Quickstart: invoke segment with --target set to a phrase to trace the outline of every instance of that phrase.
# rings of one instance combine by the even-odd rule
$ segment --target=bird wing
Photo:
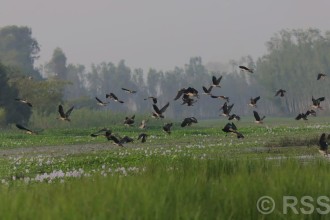
[[[64,118],[65,116],[64,109],[63,111],[63,106],[61,105],[58,106],[58,111],[60,115],[60,116]]]
[[[197,119],[194,117],[190,117],[191,121],[194,123],[198,123]]]
[[[100,103],[103,104],[103,102],[97,97],[94,98]]]
[[[212,76],[212,83],[215,85],[217,85],[218,81],[217,83],[217,78],[214,76]]]
[[[294,119],[299,120],[302,118],[302,114],[300,112],[300,115],[299,113],[297,117],[296,115],[296,118]]]
[[[123,90],[129,92],[131,92],[131,90],[124,88],[120,88]]]
[[[276,96],[278,96],[281,92],[281,90],[278,90],[275,95]]]
[[[169,102],[164,106],[160,109],[161,114],[162,112],[163,114],[168,107],[169,105]]]
[[[260,121],[260,117],[258,113],[259,112],[253,111],[254,116],[256,120],[256,121]]]
[[[325,97],[321,97],[316,100],[320,102],[325,100]]]
[[[158,105],[153,104],[153,108],[154,110],[157,114],[161,114],[161,112],[157,106]]]
[[[73,106],[64,114],[68,117],[69,117],[71,113],[74,108],[74,106]]]
[[[28,131],[32,133],[32,131],[19,124],[16,124],[16,126],[18,129]]]
[[[260,99],[260,96],[257,97],[253,99],[255,103]]]
[[[181,126],[181,127],[185,127],[189,122],[190,121],[189,118],[186,118],[182,121]]]
[[[205,93],[209,93],[208,89],[207,88],[203,86],[202,88]]]
[[[322,76],[322,74],[320,72],[317,76],[317,80],[319,80]]]
[[[179,99],[183,93],[184,93],[186,89],[182,89],[178,91],[176,97],[173,99],[175,100]]]

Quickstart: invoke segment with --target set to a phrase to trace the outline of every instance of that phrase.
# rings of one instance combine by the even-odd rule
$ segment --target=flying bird
[[[250,102],[249,105],[253,107],[257,107],[256,104],[257,102],[260,98],[260,96],[254,98],[250,98]]]
[[[207,90],[207,88],[203,86],[202,88],[203,88],[204,93],[203,94],[207,95],[211,95],[211,93],[213,86],[210,86]]]
[[[157,118],[164,118],[164,117],[163,113],[165,112],[169,105],[169,102],[160,109],[156,106],[158,105],[153,104],[154,113],[153,111],[152,116],[152,117]]]
[[[240,116],[239,116],[235,114],[231,114],[233,115],[229,115],[228,120],[233,120],[234,119],[238,121],[241,119]]]
[[[197,119],[194,117],[189,117],[187,118],[186,118],[182,121],[181,126],[181,127],[190,126],[193,124],[191,123],[198,123]]]
[[[144,133],[140,133],[142,134],[139,134],[138,139],[139,141],[141,138],[141,142],[144,143],[146,142],[146,139],[148,135]]]
[[[229,116],[232,109],[234,105],[235,104],[227,105],[227,102],[225,102],[221,108],[219,109],[223,111],[222,115],[226,117],[227,117]]]
[[[256,121],[255,122],[255,123],[260,124],[261,124],[263,123],[263,119],[267,116],[263,116],[261,119],[260,117],[258,113],[259,112],[253,111],[254,116]]]
[[[16,127],[21,130],[25,131],[25,133],[30,134],[37,134],[37,133],[19,124],[16,124]]]
[[[325,79],[325,78],[327,75],[323,73],[318,73],[317,78],[317,80],[324,79]]]
[[[321,97],[317,99],[313,99],[315,98],[312,96],[312,100],[313,104],[311,106],[312,108],[321,109],[321,110],[324,109],[320,106],[321,102],[325,100],[325,97]]]
[[[164,131],[169,134],[171,134],[171,128],[173,124],[174,123],[168,123],[163,126],[163,131]]]
[[[227,123],[223,129],[221,130],[224,131],[226,134],[231,133],[236,134],[237,138],[244,138],[243,134],[237,131],[237,129],[236,125],[232,122],[233,123]]]
[[[66,112],[64,112],[63,107],[64,106],[60,105],[58,107],[58,111],[60,115],[60,118],[57,118],[61,120],[70,122],[71,120],[70,121],[69,117],[71,113],[74,108],[74,106],[73,106]]]
[[[214,98],[223,99],[227,102],[229,102],[229,97],[221,95],[217,96],[213,95],[211,95],[211,98]]]
[[[210,86],[215,87],[222,87],[219,85],[222,78],[222,77],[221,75],[218,79],[216,76],[212,76],[212,85]]]
[[[253,73],[253,69],[251,69],[245,66],[240,65],[239,68],[243,71],[247,71],[251,73]]]
[[[135,115],[134,115],[130,117],[125,117],[124,124],[124,125],[128,126],[132,126],[133,125],[135,121],[134,122]]]
[[[283,97],[285,92],[286,92],[286,90],[280,89],[278,91],[277,89],[275,96],[281,95],[279,96],[282,97]]]
[[[89,135],[92,137],[104,136],[106,137],[110,135],[111,135],[112,131],[107,128],[104,128],[91,134]]]
[[[123,138],[117,138],[117,137],[113,135],[109,135],[107,138],[108,140],[112,140],[116,146],[117,145],[123,147],[123,144],[126,143],[127,143],[135,141],[131,138],[127,136],[126,136]]]
[[[25,99],[16,98],[15,100],[19,102],[23,103],[29,106],[30,107],[32,107],[32,104],[28,101]]]
[[[195,100],[186,94],[184,94],[182,98],[182,102],[183,101],[181,105],[183,105],[187,104],[187,106],[193,106],[194,103],[198,101],[196,100]]]
[[[310,110],[306,111],[306,113],[301,113],[297,115],[295,119],[298,120],[303,119],[304,120],[308,120],[307,117],[307,116],[311,115],[316,116],[316,112],[313,110]]]
[[[109,98],[115,101],[115,102],[124,103],[123,101],[119,100],[115,94],[113,93],[109,93],[111,94],[106,94],[106,98]]]
[[[97,97],[94,98],[97,100],[97,104],[101,106],[105,106],[110,103],[108,102],[104,102],[102,101]]]
[[[176,97],[173,99],[176,100],[178,99],[184,94],[190,97],[198,97],[196,98],[200,97],[198,95],[198,91],[195,89],[191,87],[186,88],[188,89],[184,88],[180,89],[177,93]]]
[[[121,89],[130,94],[134,94],[138,92],[137,91],[124,88]]]

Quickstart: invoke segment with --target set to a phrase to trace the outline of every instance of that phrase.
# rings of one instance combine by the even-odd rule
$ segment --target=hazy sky
[[[92,1],[84,0],[30,0],[26,1],[10,0],[1,0],[0,15],[0,26],[13,25],[23,25],[32,28],[33,37],[38,41],[41,46],[40,58],[37,64],[42,64],[50,59],[53,51],[57,47],[61,47],[68,59],[69,63],[83,64],[89,67],[91,63],[99,63],[103,61],[116,63],[123,58],[129,67],[147,69],[151,67],[160,70],[170,70],[177,66],[182,67],[193,56],[202,56],[203,63],[212,62],[226,62],[231,59],[237,59],[242,56],[251,55],[256,58],[262,55],[266,52],[265,42],[275,33],[284,28],[302,28],[315,27],[323,31],[330,30],[330,0],[210,0],[96,0]]]

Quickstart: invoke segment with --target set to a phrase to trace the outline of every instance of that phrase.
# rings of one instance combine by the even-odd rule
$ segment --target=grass
[[[321,120],[304,123],[282,119],[280,120],[271,119],[261,127],[245,121],[235,123],[246,138],[240,139],[230,135],[226,136],[221,130],[227,121],[203,121],[190,128],[181,128],[178,122],[174,124],[172,134],[168,135],[161,131],[161,122],[153,124],[144,132],[149,134],[147,142],[143,144],[137,141],[122,148],[114,146],[103,137],[93,138],[88,135],[101,128],[48,128],[38,135],[26,135],[15,129],[3,130],[0,134],[1,145],[0,170],[0,211],[2,219],[284,219],[326,219],[327,215],[320,215],[315,211],[311,215],[295,214],[291,211],[287,215],[283,214],[283,196],[294,194],[298,199],[306,195],[316,198],[329,192],[329,171],[330,163],[319,154],[317,144],[319,135],[329,130],[330,124]],[[260,214],[256,207],[257,200],[264,195],[271,196],[277,204],[273,214],[267,215]],[[121,125],[113,125],[111,129],[122,136],[126,135],[136,138],[141,131],[137,128],[126,128]],[[296,207],[308,208],[303,204],[299,203]]]

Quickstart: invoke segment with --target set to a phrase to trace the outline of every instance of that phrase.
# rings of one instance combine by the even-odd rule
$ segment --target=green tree
[[[8,66],[12,66],[17,68],[23,73],[27,76],[31,76],[39,80],[41,77],[38,71],[34,67],[34,61],[38,58],[38,54],[40,50],[38,42],[32,37],[32,32],[30,28],[26,27],[11,26],[7,26],[0,29],[0,60],[4,65]]]

